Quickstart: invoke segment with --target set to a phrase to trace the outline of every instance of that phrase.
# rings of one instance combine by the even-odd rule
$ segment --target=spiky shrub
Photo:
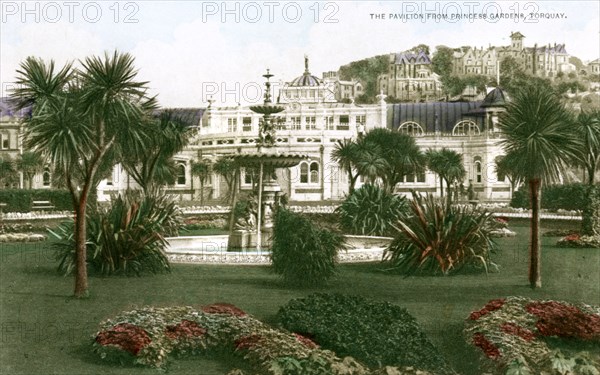
[[[431,195],[424,197],[414,194],[410,206],[412,214],[406,219],[399,222],[400,232],[386,249],[384,255],[384,260],[390,263],[393,269],[406,273],[448,274],[459,270],[465,266],[472,266],[488,270],[489,266],[493,264],[490,259],[490,253],[495,250],[495,245],[490,234],[490,229],[494,227],[491,213],[484,211],[477,211],[471,206],[450,205],[444,202],[437,200]]]
[[[273,271],[282,276],[285,282],[291,285],[302,286],[318,285],[323,283],[335,274],[335,266],[337,253],[344,245],[343,237],[326,229],[321,229],[301,214],[294,213],[283,208],[279,208],[275,216],[271,256]]]
[[[374,185],[366,184],[349,195],[343,203],[335,210],[340,218],[340,223],[343,230],[358,235],[362,235],[385,236],[392,235],[396,232],[394,225],[400,218],[404,216],[407,210],[406,199],[402,197],[391,194]]]
[[[117,274],[132,275],[139,275],[145,272],[158,273],[169,271],[170,265],[165,253],[166,242],[165,237],[175,235],[180,225],[180,211],[171,200],[163,195],[151,194],[143,196],[132,194],[117,197],[113,202],[111,207],[88,217],[87,226],[87,260],[90,270],[105,275]],[[59,271],[65,274],[71,273],[75,268],[75,249],[73,221],[62,224],[55,232],[50,231],[59,241],[53,245],[57,250],[57,257],[60,262],[58,267]]]

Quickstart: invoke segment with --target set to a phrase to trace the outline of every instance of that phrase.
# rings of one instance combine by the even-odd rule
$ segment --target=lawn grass
[[[73,278],[56,275],[56,263],[47,243],[25,244],[0,244],[0,315],[1,327],[0,374],[158,374],[154,369],[108,365],[91,353],[89,343],[100,321],[122,311],[145,305],[201,305],[216,302],[232,303],[261,319],[271,322],[278,308],[293,298],[305,296],[316,291],[350,293],[393,303],[408,309],[459,373],[469,375],[480,374],[477,367],[478,355],[460,336],[464,320],[472,310],[479,309],[489,299],[513,295],[542,299],[555,299],[600,305],[600,251],[593,249],[562,249],[552,246],[557,239],[543,237],[542,290],[530,290],[527,280],[528,227],[511,227],[518,232],[518,237],[498,240],[501,252],[493,258],[501,267],[500,272],[487,275],[460,275],[448,277],[404,277],[382,273],[379,263],[341,265],[337,276],[326,287],[300,290],[287,288],[264,266],[174,265],[172,274],[136,278],[112,277],[108,278],[90,277],[90,299],[72,300]],[[180,374],[223,375],[233,367],[229,361],[203,358],[174,359],[168,372]]]

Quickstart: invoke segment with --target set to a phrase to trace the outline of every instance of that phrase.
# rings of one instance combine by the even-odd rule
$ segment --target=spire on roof
[[[309,71],[308,65],[309,61],[308,55],[305,54],[304,56],[305,64],[305,71],[304,73],[306,74],[310,74]]]

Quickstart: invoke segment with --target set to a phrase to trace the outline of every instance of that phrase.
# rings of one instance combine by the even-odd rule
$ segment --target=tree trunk
[[[530,234],[531,238],[530,243],[529,280],[531,288],[541,288],[541,243],[539,234],[541,191],[541,181],[538,179],[533,179],[529,181],[529,187],[532,212]]]
[[[439,175],[440,181],[440,197],[443,197],[443,178],[440,176]]]
[[[200,203],[202,207],[204,204],[204,193],[203,195],[204,189],[204,181],[202,177],[200,179]]]
[[[88,296],[88,286],[86,252],[86,220],[85,220],[87,200],[87,194],[83,192],[76,208],[75,224],[76,268],[75,283],[74,296],[77,298],[83,298]]]
[[[600,235],[600,188],[592,183],[586,186],[584,200],[585,203],[583,208],[581,234],[584,235]]]

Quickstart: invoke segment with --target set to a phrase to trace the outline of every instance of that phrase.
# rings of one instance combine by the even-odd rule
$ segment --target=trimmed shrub
[[[346,199],[335,211],[339,216],[342,229],[346,232],[357,235],[384,236],[390,236],[398,232],[393,226],[404,216],[407,210],[406,198],[394,195],[387,192],[374,185],[366,184],[352,193]]]
[[[464,333],[467,341],[479,349],[484,360],[482,372],[487,371],[496,374],[597,374],[600,358],[600,307],[581,304],[577,305],[555,301],[537,301],[519,297],[509,297],[489,301],[482,309],[472,312],[466,321]]]
[[[125,364],[138,364],[166,370],[169,359],[173,356],[198,355],[218,353],[219,357],[228,356],[236,356],[243,359],[248,366],[251,374],[272,375],[373,375],[394,374],[398,375],[431,374],[413,369],[388,368],[377,370],[367,368],[352,358],[340,358],[330,351],[322,350],[308,338],[271,327],[230,304],[224,312],[221,308],[223,304],[205,306],[199,309],[187,306],[177,306],[160,308],[146,307],[123,313],[101,323],[100,329],[93,337],[92,348],[103,360]],[[229,374],[242,375],[246,372],[235,368]]]
[[[272,248],[271,253],[272,266],[275,273],[281,275],[286,283],[296,286],[309,286],[322,284],[335,274],[335,266],[337,253],[344,246],[344,240],[342,236],[328,230],[319,228],[303,215],[294,213],[281,207],[277,211],[275,216]]]
[[[560,209],[567,210],[583,210],[585,206],[585,194],[587,187],[585,184],[577,183],[572,184],[544,186],[542,189],[542,199],[541,204],[542,208],[550,210],[556,210]],[[511,207],[528,209],[532,206],[530,204],[529,193],[526,186],[514,192],[510,203]]]
[[[443,357],[425,335],[416,321],[405,309],[388,303],[371,301],[362,297],[337,294],[325,294],[317,293],[304,298],[292,300],[278,311],[277,320],[284,328],[310,338],[324,348],[335,351],[339,356],[351,356],[370,366],[411,366],[426,370],[433,370],[437,375],[451,372]]]
[[[478,211],[470,205],[450,205],[431,196],[423,197],[413,194],[411,205],[412,215],[399,223],[401,231],[384,252],[384,260],[390,264],[393,270],[397,270],[403,273],[447,274],[461,270],[465,266],[488,270],[490,265],[494,265],[490,259],[490,253],[496,249],[491,233],[497,225],[491,213],[484,211]]]
[[[70,194],[67,190],[45,189],[36,189],[32,190],[20,189],[0,189],[0,202],[7,204],[2,208],[3,212],[31,212],[33,201],[50,201],[57,211],[72,211],[73,209],[72,199]]]
[[[165,196],[146,196],[131,195],[127,196],[119,196],[114,200],[110,209],[104,209],[87,217],[87,261],[92,271],[105,275],[117,274],[132,275],[140,275],[144,272],[154,273],[169,272],[170,265],[165,253],[166,242],[165,237],[175,235],[180,225],[179,218],[179,211],[173,202]],[[75,251],[74,222],[70,221],[62,224],[56,231],[50,231],[59,241],[52,245],[57,251],[57,258],[60,262],[58,267],[59,271],[65,274],[70,274],[75,268]]]

